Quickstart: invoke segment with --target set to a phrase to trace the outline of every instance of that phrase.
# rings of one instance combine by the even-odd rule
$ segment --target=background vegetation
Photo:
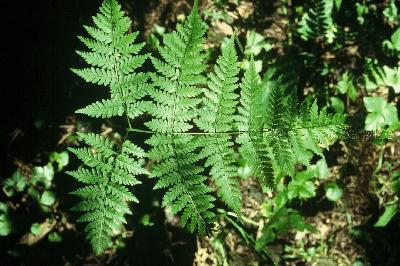
[[[296,175],[275,193],[263,191],[252,176],[247,163],[238,155],[241,166],[238,174],[242,190],[244,219],[240,222],[234,213],[219,209],[218,218],[221,227],[208,237],[200,238],[181,229],[177,217],[161,207],[161,193],[152,189],[155,182],[151,180],[138,187],[134,192],[142,204],[135,206],[126,226],[115,235],[114,244],[104,255],[96,256],[86,241],[81,225],[75,223],[77,216],[69,210],[77,201],[69,194],[78,184],[64,172],[78,167],[79,163],[66,148],[80,144],[76,131],[96,132],[119,139],[127,124],[122,120],[93,120],[73,114],[76,109],[106,97],[107,91],[85,83],[70,72],[68,68],[84,65],[75,51],[83,47],[76,36],[84,34],[82,26],[91,24],[91,18],[97,11],[102,1],[74,1],[44,1],[32,7],[30,25],[33,29],[28,66],[33,75],[28,87],[11,93],[10,100],[17,107],[13,117],[7,117],[1,128],[0,181],[0,265],[7,265],[226,265],[399,265],[400,217],[399,213],[400,171],[399,111],[400,107],[400,9],[398,1],[287,1],[200,0],[200,10],[209,26],[206,45],[208,62],[215,62],[221,43],[234,34],[242,69],[248,68],[250,58],[254,56],[259,73],[268,78],[272,67],[277,68],[301,99],[318,99],[319,106],[327,106],[331,112],[347,113],[349,127],[346,136],[322,156],[313,156],[311,166],[297,169]],[[154,52],[160,44],[162,35],[174,29],[177,22],[183,21],[191,10],[192,2],[183,0],[135,1],[124,0],[121,4],[133,21],[132,27],[141,32],[140,39],[148,42],[147,51]],[[138,134],[138,143],[145,142]]]

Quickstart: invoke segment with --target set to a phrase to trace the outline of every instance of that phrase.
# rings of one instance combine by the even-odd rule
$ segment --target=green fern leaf
[[[328,43],[332,43],[335,37],[337,31],[337,27],[334,22],[332,17],[334,1],[332,0],[313,0],[312,5],[304,15],[299,23],[299,27],[297,31],[304,40],[314,39],[320,37],[324,37]]]
[[[196,121],[197,126],[206,132],[216,133],[203,138],[199,141],[203,147],[200,155],[207,159],[205,165],[211,167],[210,174],[217,187],[218,195],[231,209],[238,213],[240,212],[241,204],[241,194],[239,185],[237,179],[237,168],[235,164],[232,136],[219,133],[229,133],[235,129],[235,123],[234,114],[236,110],[238,96],[235,92],[237,85],[239,69],[239,65],[234,43],[234,39],[231,39],[222,50],[222,54],[218,59],[213,73],[209,75],[208,89],[204,90],[203,107],[199,114],[201,116]]]
[[[142,183],[134,176],[148,173],[137,160],[145,155],[144,151],[127,139],[120,145],[99,135],[91,133],[78,133],[79,137],[90,147],[68,149],[84,163],[84,167],[68,173],[85,185],[71,193],[81,198],[80,202],[72,210],[84,212],[78,221],[87,223],[85,231],[87,239],[91,242],[93,248],[98,254],[112,246],[113,231],[120,229],[121,225],[126,222],[125,215],[131,213],[127,201],[138,202],[137,198],[131,193],[127,187]],[[83,69],[73,69],[72,71],[88,82],[109,86],[112,99],[103,99],[77,111],[79,113],[94,117],[108,118],[125,115],[129,118],[134,118],[144,112],[146,104],[142,99],[151,88],[147,83],[148,75],[143,73],[135,73],[136,69],[143,65],[149,55],[138,55],[144,44],[132,44],[138,36],[138,32],[128,33],[131,23],[130,19],[125,16],[120,6],[116,0],[105,0],[100,8],[100,12],[93,17],[94,27],[86,26],[85,28],[91,38],[79,38],[90,51],[86,52],[76,52],[91,66]]]
[[[265,107],[263,104],[262,86],[260,78],[257,73],[254,60],[251,60],[249,68],[246,71],[241,86],[241,97],[240,101],[241,105],[238,109],[239,114],[237,117],[238,123],[238,127],[241,133],[236,141],[241,145],[241,151],[246,157],[248,162],[252,167],[254,173],[258,178],[261,184],[270,188],[274,187],[274,174],[272,161],[269,156],[269,147],[264,141],[264,127]]]
[[[126,201],[138,202],[137,198],[129,191],[126,185],[133,185],[141,183],[133,176],[139,174],[147,174],[146,170],[142,168],[140,164],[130,156],[134,156],[138,158],[144,155],[142,150],[129,141],[125,141],[122,145],[122,148],[118,151],[114,142],[99,135],[91,133],[78,133],[84,142],[93,148],[70,148],[69,150],[77,155],[88,168],[83,168],[73,171],[67,173],[86,185],[71,193],[81,198],[81,202],[72,209],[85,212],[78,221],[88,223],[86,227],[87,236],[96,252],[100,253],[112,245],[111,237],[114,229],[118,229],[125,221],[124,214],[131,214]],[[95,204],[92,208],[90,204]]]
[[[209,223],[213,221],[215,214],[210,210],[213,206],[214,197],[210,195],[211,189],[203,183],[207,178],[202,174],[203,168],[195,164],[202,158],[198,155],[199,145],[194,136],[175,134],[178,133],[187,132],[193,128],[192,120],[198,114],[196,109],[201,100],[195,97],[202,92],[198,85],[207,82],[202,73],[207,67],[204,63],[205,56],[202,46],[206,29],[198,13],[198,4],[196,0],[193,10],[184,23],[177,26],[177,31],[164,35],[163,40],[164,45],[159,48],[161,59],[151,58],[153,64],[158,73],[152,76],[154,88],[150,94],[154,102],[148,106],[148,112],[153,116],[152,120],[146,123],[147,127],[156,132],[147,142],[152,148],[148,154],[151,159],[159,161],[152,170],[152,177],[157,177],[158,181],[155,187],[168,189],[163,198],[163,206],[170,206],[174,214],[182,213],[180,223],[190,231],[197,231],[204,234]]]
[[[91,66],[83,69],[72,69],[73,72],[88,82],[109,87],[113,99],[100,101],[79,110],[77,112],[95,117],[109,118],[113,116],[121,116],[125,111],[130,118],[134,118],[143,113],[143,108],[138,103],[149,89],[150,85],[147,84],[148,76],[142,73],[136,73],[137,68],[141,67],[150,54],[138,55],[145,44],[133,44],[138,35],[137,32],[129,33],[131,22],[129,18],[125,16],[120,6],[116,0],[105,0],[100,8],[100,12],[93,18],[94,26],[84,26],[91,38],[78,37],[91,52],[77,51],[77,53]]]

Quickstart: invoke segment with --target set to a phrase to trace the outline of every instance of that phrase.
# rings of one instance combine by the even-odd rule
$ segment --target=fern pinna
[[[309,165],[310,152],[323,156],[322,150],[327,148],[342,135],[346,127],[344,115],[339,114],[329,115],[325,107],[319,111],[316,101],[311,105],[306,102],[299,105],[293,91],[290,93],[279,77],[275,82],[267,78],[262,81],[256,72],[254,62],[250,62],[250,68],[246,71],[242,84],[242,90],[241,105],[238,109],[239,113],[238,120],[240,134],[237,140],[248,162],[252,167],[255,174],[266,187],[275,188],[277,174],[294,176],[296,164]]]
[[[72,193],[83,199],[74,209],[86,213],[78,220],[88,223],[86,228],[87,236],[96,252],[100,253],[110,246],[114,229],[118,229],[125,220],[124,215],[130,212],[126,201],[137,201],[127,187],[141,183],[135,176],[148,173],[138,162],[138,158],[147,157],[154,162],[150,176],[157,179],[154,189],[165,190],[162,206],[171,208],[173,214],[179,214],[181,224],[192,232],[206,233],[208,228],[217,219],[214,210],[214,187],[218,198],[239,215],[241,208],[241,190],[237,179],[238,169],[235,143],[239,143],[239,149],[264,187],[274,188],[280,176],[294,176],[296,163],[308,164],[312,153],[322,155],[322,151],[339,138],[345,127],[345,117],[339,114],[331,115],[324,109],[318,110],[317,102],[298,104],[294,91],[290,91],[280,78],[273,80],[270,74],[261,79],[252,60],[241,81],[238,57],[233,39],[227,40],[213,69],[207,76],[203,44],[207,26],[200,17],[196,0],[192,11],[185,22],[177,25],[177,30],[163,35],[163,45],[158,48],[159,56],[139,54],[144,44],[133,44],[138,32],[128,33],[131,22],[124,14],[116,0],[104,0],[99,13],[93,19],[95,27],[85,27],[91,38],[80,38],[90,51],[77,53],[92,67],[72,70],[88,82],[109,86],[111,98],[99,101],[77,111],[88,116],[107,118],[126,115],[128,126],[127,132],[152,134],[145,142],[152,147],[147,153],[129,140],[128,133],[121,143],[93,133],[79,133],[80,138],[90,147],[70,149],[83,161],[84,167],[68,173],[86,185]],[[149,130],[140,130],[131,127],[130,120],[146,112],[151,118],[145,124]],[[156,72],[152,73],[135,72],[149,56]]]
[[[83,162],[84,166],[68,173],[86,185],[72,192],[83,200],[72,209],[76,211],[85,212],[77,221],[87,223],[86,230],[87,236],[96,252],[100,253],[112,245],[113,230],[119,230],[122,223],[126,222],[124,215],[131,213],[128,206],[127,201],[137,201],[136,197],[132,195],[127,186],[131,186],[141,183],[134,176],[148,173],[138,162],[136,158],[142,158],[145,154],[143,150],[134,144],[125,137],[122,143],[117,143],[100,135],[79,133],[79,137],[90,147],[69,149]],[[139,33],[128,33],[131,23],[130,19],[125,16],[116,0],[105,0],[100,9],[100,13],[93,17],[95,27],[85,27],[91,38],[80,37],[81,41],[88,47],[89,52],[76,52],[92,67],[72,70],[86,81],[96,84],[109,86],[111,98],[96,102],[76,112],[94,117],[110,118],[116,116],[126,115],[127,119],[135,117],[143,111],[141,99],[145,95],[147,75],[143,73],[136,73],[135,70],[143,64],[148,55],[138,55],[144,44],[132,44]]]
[[[190,134],[179,134],[189,132],[193,127],[192,121],[197,115],[197,108],[201,101],[198,96],[202,92],[198,85],[205,83],[204,71],[207,67],[204,62],[205,54],[201,51],[206,28],[199,15],[197,1],[186,22],[177,26],[177,31],[165,35],[163,39],[164,46],[159,48],[161,59],[153,57],[151,59],[157,72],[152,78],[155,89],[149,94],[155,102],[149,106],[149,113],[153,116],[152,120],[146,123],[150,130],[157,132],[146,142],[153,147],[149,152],[149,157],[154,160],[159,161],[152,170],[151,176],[160,178],[154,188],[168,188],[163,199],[163,206],[172,206],[172,210],[175,214],[182,211],[181,222],[183,226],[188,225],[190,232],[196,230],[201,233],[205,233],[207,225],[216,216],[210,210],[213,206],[212,202],[216,199],[211,195],[211,189],[203,182],[207,179],[203,172],[203,168],[196,163],[202,158],[197,151],[200,146],[198,139]]]
[[[237,213],[240,213],[241,205],[241,195],[240,188],[237,181],[237,169],[234,158],[235,154],[232,137],[229,133],[233,132],[236,128],[235,114],[238,101],[238,96],[235,91],[238,87],[239,64],[236,51],[234,45],[234,39],[230,39],[222,49],[222,53],[214,67],[214,72],[210,73],[208,77],[208,86],[204,89],[203,106],[199,112],[199,119],[196,120],[196,125],[205,132],[210,134],[200,138],[202,145],[200,156],[206,159],[205,167],[211,166],[210,174],[217,187],[218,195],[226,205]]]

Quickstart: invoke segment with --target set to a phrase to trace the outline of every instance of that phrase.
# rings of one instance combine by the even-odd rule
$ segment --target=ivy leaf
[[[257,56],[262,50],[263,48],[266,52],[272,49],[272,45],[268,43],[265,41],[265,37],[258,33],[254,31],[248,31],[246,35],[247,40],[244,53],[248,56],[252,55]]]
[[[347,72],[345,72],[342,76],[341,80],[338,83],[336,87],[338,91],[342,94],[346,94],[349,96],[350,100],[354,102],[356,99],[358,94],[354,85],[353,81],[353,77]]]
[[[369,113],[366,118],[365,125],[365,129],[368,131],[374,131],[381,128],[386,125],[390,125],[394,124],[398,121],[397,110],[395,106],[388,103],[386,101],[383,97],[364,97],[364,103],[366,108]]]
[[[313,174],[311,171],[303,171],[296,174],[295,179],[291,181],[288,185],[288,197],[290,200],[295,198],[297,197],[301,199],[304,199],[314,197],[316,194],[316,190],[315,186],[312,181],[307,181],[312,178]]]
[[[391,0],[389,5],[384,9],[383,14],[387,17],[390,22],[394,23],[398,20],[399,20],[398,14],[398,10],[396,6],[395,0]]]

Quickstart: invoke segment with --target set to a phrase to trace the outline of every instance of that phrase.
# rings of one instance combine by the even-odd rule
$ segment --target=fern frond
[[[72,210],[85,212],[77,221],[87,223],[86,228],[87,237],[96,253],[101,253],[112,244],[113,231],[120,229],[122,223],[126,223],[125,214],[131,214],[127,201],[138,202],[137,198],[132,194],[127,187],[142,183],[134,176],[149,173],[141,165],[137,159],[144,156],[145,152],[127,139],[120,145],[99,135],[91,133],[78,133],[79,137],[90,147],[70,149],[83,163],[85,167],[68,173],[85,185],[71,193],[82,199]],[[91,38],[79,37],[90,51],[86,52],[80,51],[76,52],[88,63],[90,67],[82,69],[72,69],[72,71],[88,82],[109,86],[111,98],[98,101],[76,112],[93,117],[109,118],[125,114],[129,118],[134,118],[143,113],[146,105],[142,100],[151,87],[147,82],[149,75],[142,73],[137,73],[136,69],[143,65],[149,54],[139,55],[144,44],[133,44],[138,34],[137,32],[129,33],[131,21],[124,13],[116,0],[104,0],[99,13],[93,18],[94,26],[84,27]]]
[[[218,195],[227,206],[239,214],[241,207],[241,194],[239,185],[237,179],[237,168],[235,164],[232,136],[225,134],[217,134],[219,133],[233,131],[235,128],[235,122],[234,115],[238,101],[238,96],[235,92],[237,85],[239,69],[239,65],[234,43],[234,39],[231,39],[222,50],[221,56],[217,59],[217,63],[214,68],[214,72],[208,75],[208,88],[204,90],[203,108],[199,112],[199,118],[195,121],[198,127],[206,132],[215,133],[201,138],[200,142],[203,147],[200,155],[206,159],[205,167],[211,167],[210,174],[217,187]]]
[[[204,62],[205,57],[202,46],[206,29],[198,13],[198,4],[197,0],[191,13],[183,24],[178,25],[176,31],[163,36],[163,45],[158,49],[162,59],[150,58],[158,74],[152,76],[154,88],[150,94],[154,102],[148,106],[148,112],[153,116],[152,120],[146,123],[147,127],[156,132],[146,143],[153,146],[148,155],[151,159],[159,161],[152,170],[152,176],[159,178],[155,187],[168,189],[163,198],[163,206],[171,206],[174,214],[181,213],[181,224],[192,232],[197,231],[204,234],[209,223],[213,221],[215,214],[212,212],[214,197],[210,195],[211,189],[204,182],[207,178],[202,174],[203,168],[195,164],[202,158],[197,154],[200,147],[198,142],[194,136],[180,135],[174,133],[187,132],[193,128],[192,120],[197,116],[197,106],[201,101],[196,97],[202,92],[198,85],[206,82],[203,72],[207,67]]]
[[[334,1],[332,0],[313,0],[312,5],[304,15],[299,23],[298,33],[299,33],[301,38],[305,40],[314,39],[320,37],[324,37],[328,43],[332,43],[336,35],[337,29],[332,17]]]
[[[96,252],[100,253],[112,245],[111,239],[113,234],[113,230],[118,230],[122,223],[126,222],[124,216],[131,213],[126,201],[131,201],[138,202],[137,198],[129,191],[126,185],[133,185],[141,183],[134,176],[138,174],[147,174],[146,170],[142,168],[138,162],[130,156],[137,158],[143,157],[144,153],[141,149],[129,141],[124,142],[121,149],[117,150],[115,143],[99,135],[91,133],[86,134],[78,133],[85,143],[91,146],[91,148],[70,148],[69,150],[75,154],[82,160],[86,167],[73,171],[67,173],[86,185],[71,193],[81,198],[81,202],[74,207],[75,210],[85,212],[78,221],[88,223],[86,227],[87,236]],[[123,164],[119,163],[123,160]]]
[[[138,55],[144,45],[143,43],[133,44],[138,35],[137,32],[129,33],[129,29],[131,25],[131,20],[125,16],[120,6],[116,0],[105,0],[100,8],[100,12],[93,18],[94,26],[84,26],[91,38],[78,37],[90,51],[76,51],[90,67],[79,69],[72,69],[73,72],[88,82],[100,85],[109,86],[112,97],[111,99],[97,102],[77,111],[81,113],[94,117],[108,118],[114,116],[119,116],[126,112],[130,118],[134,118],[144,112],[143,108],[136,108],[138,103],[151,86],[147,84],[148,76],[141,73],[136,73],[137,68],[141,67],[149,56],[149,54]],[[137,88],[141,88],[139,95]],[[125,96],[130,94],[130,98]]]

